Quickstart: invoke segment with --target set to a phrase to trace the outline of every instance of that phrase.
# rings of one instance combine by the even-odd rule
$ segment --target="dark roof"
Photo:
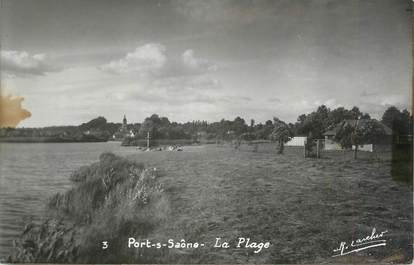
[[[323,135],[330,136],[335,136],[342,127],[347,124],[355,127],[357,120],[344,120],[336,125],[331,129],[325,132]],[[369,121],[374,121],[382,127],[386,135],[392,135],[392,131],[389,127],[382,123],[374,119],[362,119],[357,121],[359,126],[363,126]]]

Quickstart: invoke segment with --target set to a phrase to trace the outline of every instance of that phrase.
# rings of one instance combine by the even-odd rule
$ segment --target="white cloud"
[[[132,73],[136,73],[146,76],[144,75],[152,74],[157,72],[164,67],[167,60],[165,53],[166,49],[163,45],[155,43],[149,43],[142,46],[136,48],[133,52],[127,53],[125,57],[118,60],[114,60],[100,67],[101,70],[118,74]]]
[[[134,51],[127,54],[122,58],[117,60],[112,61],[100,67],[101,70],[117,74],[137,74],[141,77],[154,77],[160,79],[181,76],[198,75],[217,70],[217,65],[204,58],[196,57],[194,51],[191,49],[184,51],[178,59],[171,56],[167,56],[167,52],[166,47],[161,44],[153,43],[149,43],[138,47]]]
[[[194,56],[194,51],[191,49],[187,49],[182,55],[182,61],[184,65],[190,69],[198,71],[213,71],[217,70],[217,65],[214,64],[203,58],[198,58]]]
[[[142,46],[138,47],[134,51],[127,54],[122,58],[108,63],[100,67],[101,70],[116,74],[122,79],[128,78],[133,79],[139,78],[139,87],[118,88],[117,91],[112,91],[107,95],[119,101],[135,101],[146,102],[150,104],[173,105],[186,105],[192,102],[196,102],[206,104],[211,104],[219,100],[217,93],[221,87],[221,82],[208,74],[216,70],[217,66],[205,58],[197,57],[191,48],[175,56],[168,54],[166,48],[160,44],[150,43]]]
[[[49,72],[56,72],[61,70],[61,68],[53,65],[48,61],[48,57],[44,54],[37,54],[31,55],[25,51],[4,50],[0,52],[1,58],[1,70],[8,74],[9,76],[26,75],[43,75]]]
[[[201,104],[214,105],[226,100],[223,96],[223,90],[219,89],[221,87],[221,83],[217,80],[207,75],[199,75],[195,76],[186,76],[172,77],[157,79],[151,81],[145,80],[136,85],[128,84],[123,86],[118,86],[116,90],[107,90],[107,97],[122,102],[140,102],[140,104],[148,105],[167,106],[191,105],[196,102]]]

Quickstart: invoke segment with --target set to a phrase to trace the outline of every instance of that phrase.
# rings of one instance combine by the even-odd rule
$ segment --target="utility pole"
[[[317,139],[316,141],[317,149],[316,157],[319,158],[319,141],[321,140]]]
[[[354,144],[355,148],[354,153],[354,159],[357,159],[358,145],[357,132],[360,118],[359,114],[356,118],[356,120],[354,130],[351,136],[351,144]]]
[[[149,150],[150,144],[150,134],[148,130],[147,134],[147,138],[146,136],[147,142],[147,150]]]

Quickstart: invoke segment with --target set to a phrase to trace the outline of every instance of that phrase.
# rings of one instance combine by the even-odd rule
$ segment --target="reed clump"
[[[110,153],[103,153],[100,157],[98,162],[86,167],[82,167],[73,173],[70,178],[75,184],[71,189],[64,193],[55,195],[48,201],[47,208],[48,219],[41,224],[30,224],[16,243],[14,250],[9,259],[10,262],[46,262],[109,263],[113,262],[120,263],[139,262],[142,255],[139,251],[129,252],[126,246],[128,236],[144,237],[165,220],[166,215],[169,211],[169,204],[162,185],[159,181],[159,174],[155,168],[145,168],[143,164],[130,161]],[[104,241],[108,242],[110,251],[105,251],[102,246]]]

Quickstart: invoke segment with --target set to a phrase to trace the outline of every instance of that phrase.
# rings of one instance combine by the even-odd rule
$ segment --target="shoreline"
[[[53,137],[4,137],[0,137],[0,143],[82,143],[103,142],[108,142],[108,140],[104,139],[82,139],[78,140],[74,139],[64,139]]]

